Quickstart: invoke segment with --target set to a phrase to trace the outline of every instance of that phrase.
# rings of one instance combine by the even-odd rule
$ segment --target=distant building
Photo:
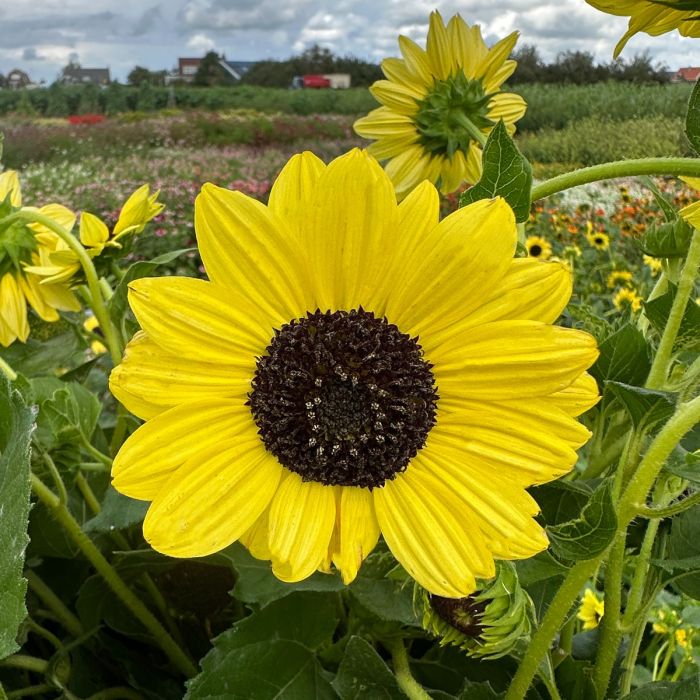
[[[66,84],[93,84],[99,86],[107,86],[111,81],[109,68],[84,68],[76,63],[69,63],[63,70],[59,82]]]
[[[700,67],[685,67],[679,69],[671,75],[671,82],[686,82],[695,83],[700,77]]]
[[[20,69],[12,69],[6,77],[7,87],[10,89],[17,89],[26,88],[32,86],[33,84],[28,74]]]
[[[178,58],[178,65],[177,72],[168,76],[168,82],[176,82],[192,83],[203,58]],[[230,78],[232,82],[239,82],[245,74],[256,62],[247,61],[229,61],[223,57],[219,60],[219,64]]]

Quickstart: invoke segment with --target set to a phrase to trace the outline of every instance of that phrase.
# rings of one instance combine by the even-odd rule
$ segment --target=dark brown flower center
[[[310,313],[277,329],[265,356],[259,358],[248,402],[265,447],[288,469],[308,480],[330,485],[379,487],[405,469],[409,462],[424,445],[428,434],[435,422],[437,396],[430,364],[425,360],[417,339],[401,333],[395,325],[360,308],[356,310]]]
[[[443,620],[466,636],[474,638],[478,637],[483,628],[480,621],[481,616],[486,608],[485,604],[475,601],[470,597],[454,599],[431,595],[430,604],[437,615]]]

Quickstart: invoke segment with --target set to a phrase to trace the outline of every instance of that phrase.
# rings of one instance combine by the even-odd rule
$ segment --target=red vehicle
[[[331,88],[331,81],[326,77],[322,75],[312,74],[307,75],[294,76],[292,83],[292,88],[310,88],[312,89]]]
[[[72,115],[68,117],[68,122],[73,125],[91,125],[100,123],[106,120],[105,116],[101,114],[85,114],[81,115]]]

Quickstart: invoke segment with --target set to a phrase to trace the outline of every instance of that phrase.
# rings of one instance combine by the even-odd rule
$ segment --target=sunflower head
[[[613,297],[613,303],[616,308],[621,311],[627,310],[635,313],[640,310],[642,303],[642,299],[633,288],[626,287],[620,289]]]
[[[110,387],[118,399],[146,422],[124,443],[113,464],[113,486],[130,497],[151,501],[143,533],[155,549],[176,557],[205,556],[239,540],[257,557],[270,560],[275,576],[291,583],[335,567],[349,584],[382,535],[395,558],[421,586],[437,597],[464,598],[496,573],[495,561],[526,558],[547,547],[546,535],[534,517],[540,509],[525,488],[568,473],[589,433],[575,418],[598,400],[596,383],[585,371],[598,356],[594,339],[584,332],[552,325],[571,297],[572,277],[562,266],[514,256],[518,236],[513,212],[502,198],[474,202],[439,221],[439,197],[434,185],[424,182],[399,204],[387,173],[365,152],[355,150],[326,165],[310,153],[296,156],[282,170],[265,205],[243,194],[206,184],[195,202],[195,224],[201,256],[210,281],[180,277],[146,278],[131,282],[128,300],[142,329],[129,343],[124,360],[111,374]]]
[[[398,38],[402,58],[386,58],[381,64],[386,79],[375,83],[370,90],[382,106],[356,122],[354,128],[360,136],[375,140],[369,149],[376,157],[387,162],[386,168],[401,198],[425,178],[432,181],[446,194],[453,192],[464,182],[473,183],[479,179],[481,172],[482,143],[498,120],[502,119],[511,134],[515,129],[515,122],[525,114],[525,101],[518,95],[500,92],[501,84],[515,71],[516,63],[508,58],[517,40],[517,33],[513,33],[490,48],[485,44],[478,26],[471,27],[457,14],[445,25],[439,12],[431,13],[425,50],[403,35]]]
[[[549,259],[552,254],[552,248],[550,243],[544,238],[540,236],[528,236],[525,242],[525,246],[529,257],[544,260]]]
[[[533,618],[532,601],[520,585],[515,568],[510,562],[499,562],[496,569],[496,577],[491,581],[479,581],[477,592],[464,598],[446,598],[430,594],[416,584],[414,591],[414,603],[422,620],[424,629],[439,638],[439,644],[457,646],[472,656],[487,659],[496,659],[511,652],[519,645],[528,641]]]
[[[622,270],[614,270],[609,274],[606,282],[608,289],[614,289],[618,287],[628,287],[632,285],[633,275],[630,271]]]
[[[586,237],[589,244],[597,250],[602,251],[607,250],[609,246],[610,240],[608,235],[601,231],[592,230],[586,231]]]
[[[576,617],[583,622],[583,629],[588,630],[596,628],[604,614],[604,601],[592,589],[587,588],[581,601]]]
[[[658,258],[650,256],[645,254],[643,257],[643,261],[645,265],[649,270],[653,278],[663,270],[663,262]]]

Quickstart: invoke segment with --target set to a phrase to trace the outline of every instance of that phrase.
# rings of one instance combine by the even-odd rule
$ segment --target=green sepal
[[[695,85],[690,96],[685,121],[685,133],[694,151],[700,155],[700,80],[698,80]],[[697,9],[698,3],[695,3]],[[681,4],[680,2],[675,4]]]
[[[687,255],[693,231],[692,227],[679,217],[676,221],[668,221],[661,224],[651,224],[639,239],[635,239],[635,243],[643,253],[656,258],[682,258]]]

